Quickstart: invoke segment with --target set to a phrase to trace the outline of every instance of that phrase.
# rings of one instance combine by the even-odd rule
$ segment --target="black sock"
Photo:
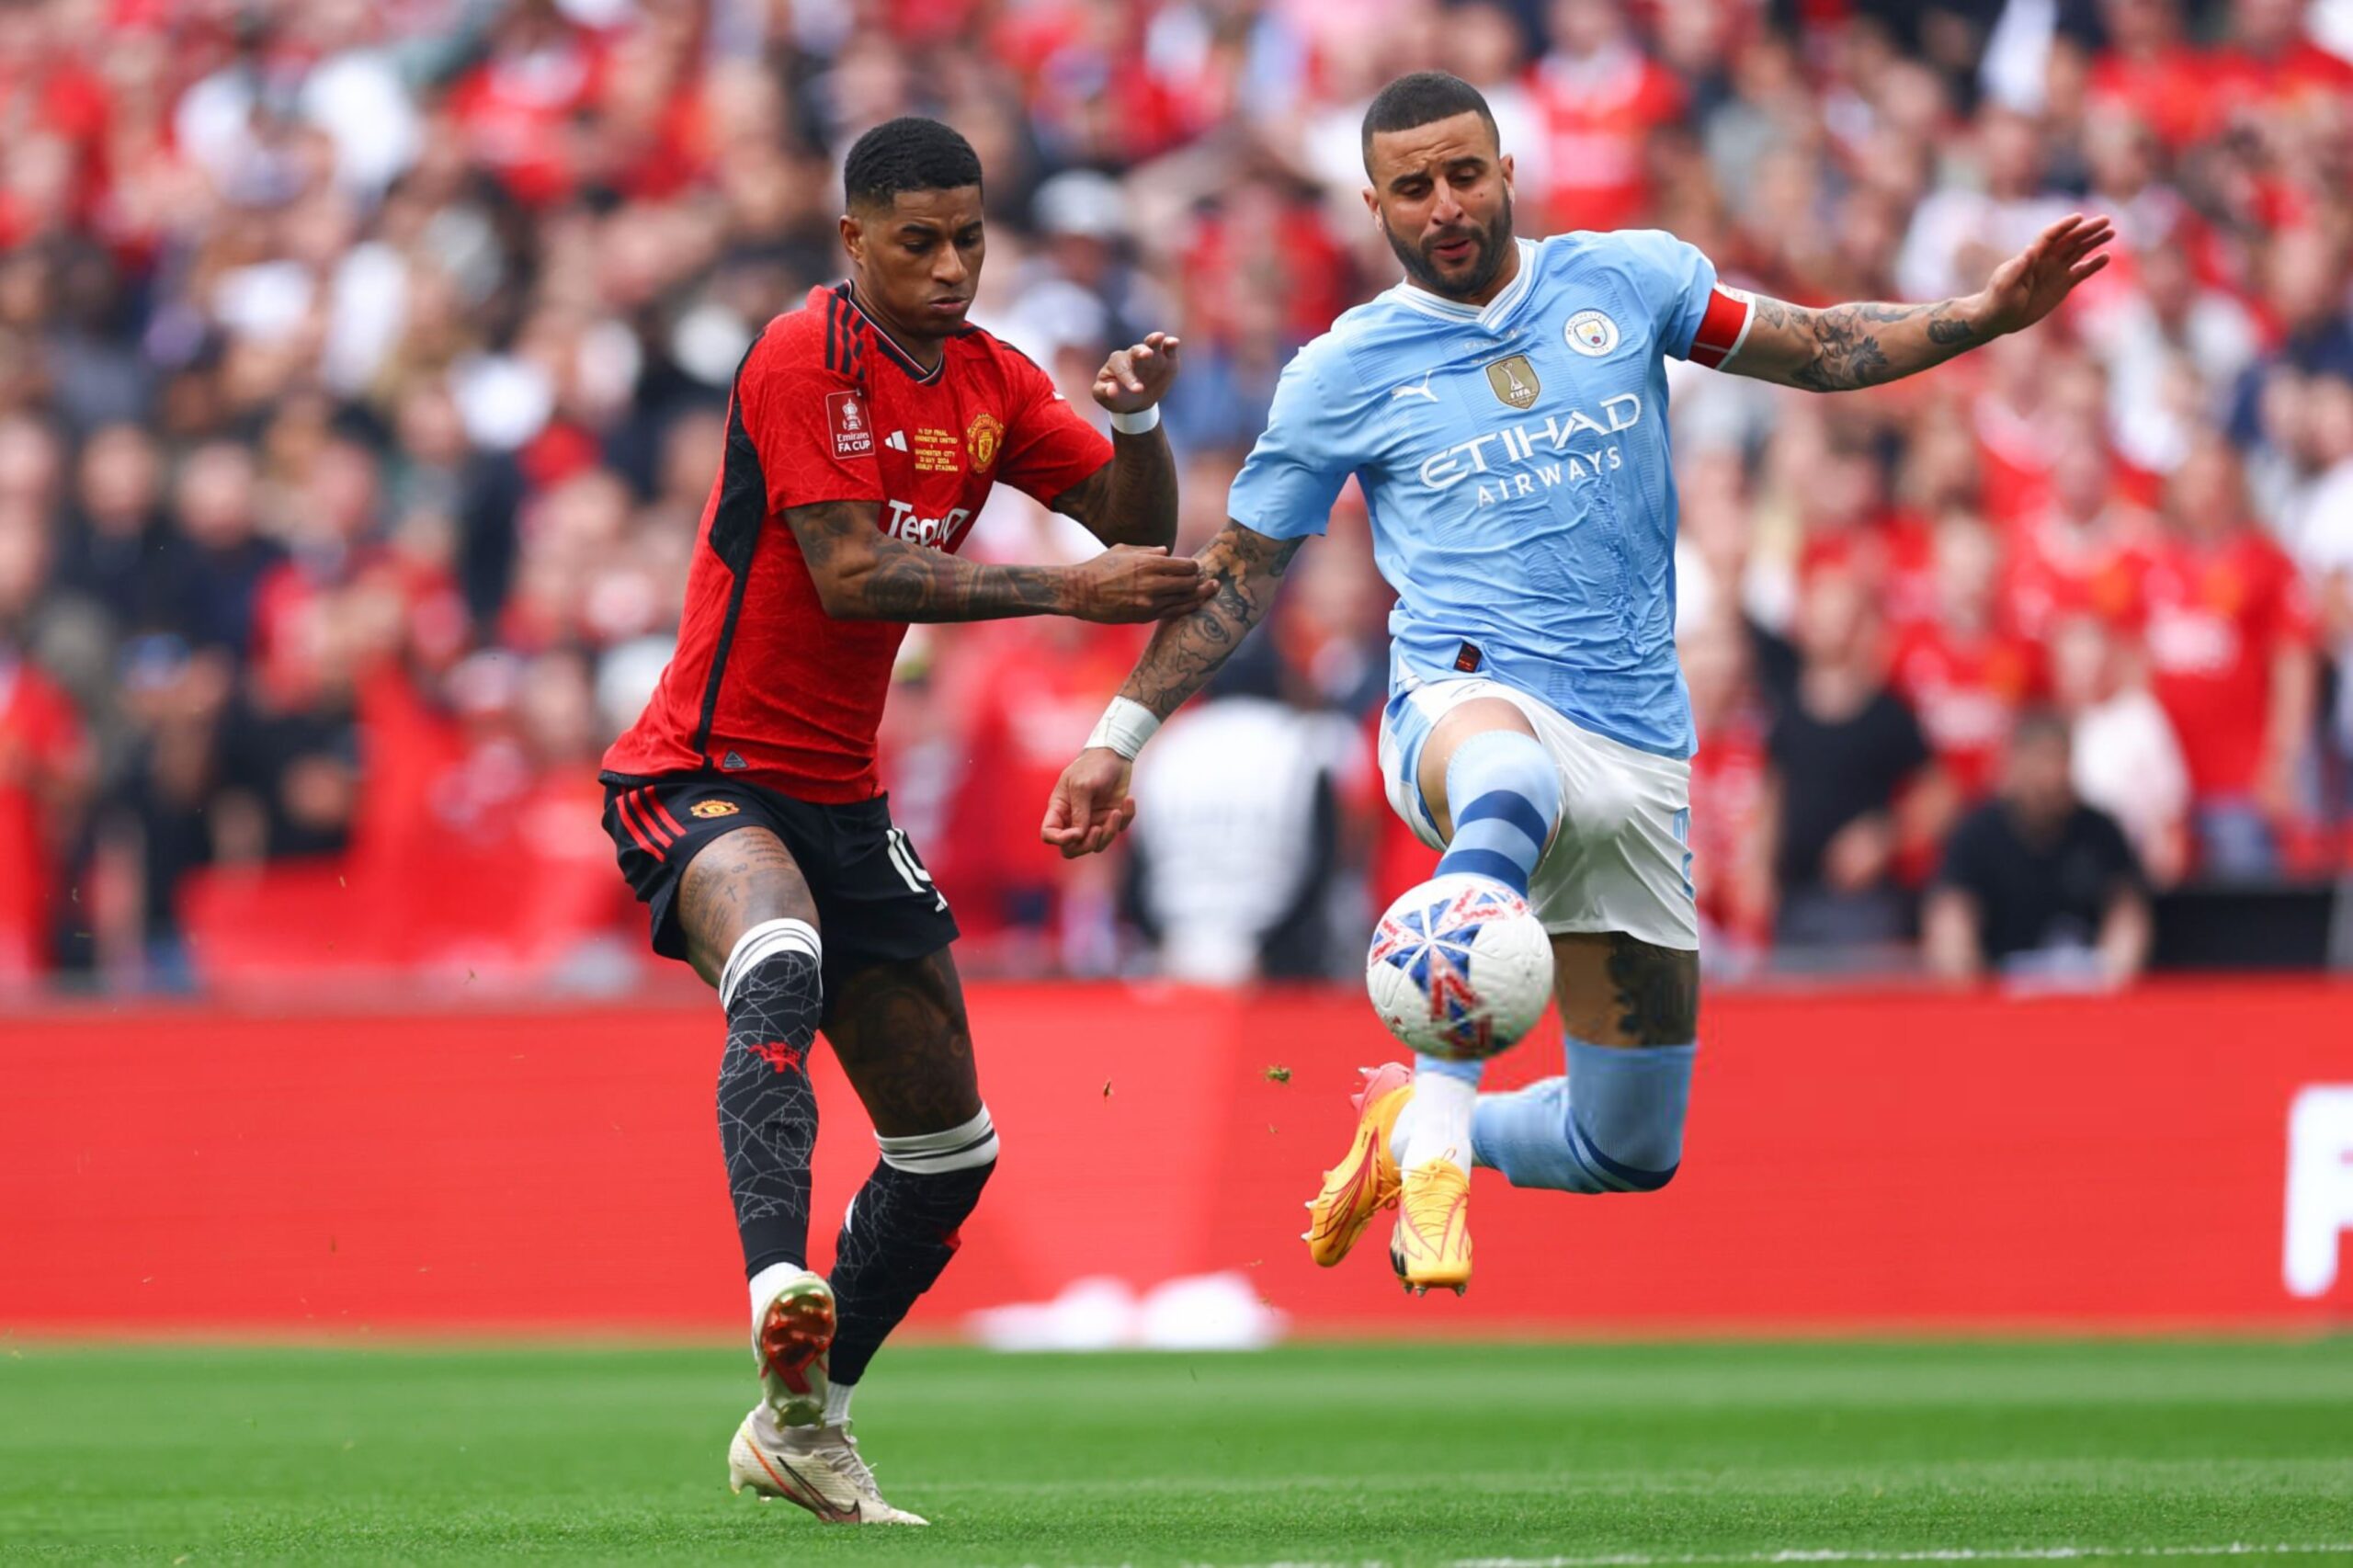
[[[830,1377],[835,1384],[855,1384],[882,1343],[923,1293],[936,1281],[961,1244],[960,1227],[973,1210],[995,1162],[997,1141],[985,1108],[971,1122],[944,1133],[882,1140],[885,1154],[847,1210],[831,1279],[837,1304],[837,1330],[831,1352]]]
[[[806,1062],[820,1015],[822,994],[816,933],[802,921],[771,921],[746,933],[727,963],[721,988],[729,1029],[716,1094],[719,1125],[747,1277],[774,1263],[806,1264],[811,1196],[811,1165],[817,1128],[817,1109]]]

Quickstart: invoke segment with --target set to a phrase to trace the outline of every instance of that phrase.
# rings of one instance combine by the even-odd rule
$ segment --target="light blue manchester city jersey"
[[[1745,301],[1715,294],[1715,268],[1699,250],[1660,231],[1571,233],[1520,245],[1518,277],[1483,310],[1467,307],[1402,283],[1345,315],[1297,355],[1282,373],[1267,426],[1232,488],[1232,519],[1272,538],[1321,534],[1345,479],[1357,475],[1369,504],[1378,566],[1400,598],[1391,619],[1396,683],[1412,684],[1469,668],[1539,697],[1581,725],[1645,751],[1683,757],[1693,748],[1688,702],[1674,651],[1676,490],[1670,464],[1665,357],[1722,362],[1747,328]],[[1705,317],[1711,342],[1693,348]]]

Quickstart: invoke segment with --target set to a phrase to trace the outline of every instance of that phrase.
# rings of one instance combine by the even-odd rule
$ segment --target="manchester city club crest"
[[[1571,349],[1585,356],[1597,358],[1606,356],[1616,348],[1620,338],[1614,320],[1598,309],[1587,309],[1574,313],[1563,325],[1564,339]]]
[[[1515,355],[1487,366],[1485,373],[1493,391],[1501,402],[1518,410],[1524,410],[1531,406],[1540,394],[1540,383],[1529,359],[1524,356]]]

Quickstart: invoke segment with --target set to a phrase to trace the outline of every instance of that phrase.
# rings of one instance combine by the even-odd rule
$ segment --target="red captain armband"
[[[1686,358],[1690,361],[1709,368],[1721,368],[1738,353],[1750,328],[1754,309],[1747,295],[1719,285],[1711,289],[1709,301]]]

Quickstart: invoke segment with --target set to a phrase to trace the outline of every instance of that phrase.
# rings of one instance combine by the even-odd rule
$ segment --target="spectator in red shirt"
[[[2233,38],[2214,69],[2225,109],[2235,114],[2269,110],[2298,114],[2322,114],[2353,96],[2353,62],[2317,46],[2305,29],[2305,0],[2234,0],[2229,10]]]
[[[1893,685],[1916,714],[1930,748],[1971,802],[1983,798],[1994,785],[2002,751],[2018,714],[2045,686],[2040,652],[2033,642],[2000,629],[1995,617],[2001,551],[1988,528],[1974,518],[1957,517],[1940,526],[1934,540],[1938,615],[1911,624],[1899,635],[1893,663]]]
[[[585,149],[574,119],[601,97],[607,62],[595,37],[569,21],[553,0],[524,0],[501,21],[487,59],[452,89],[448,101],[475,161],[495,173],[517,199],[535,205],[556,202],[572,191]]]
[[[1541,207],[1550,233],[1631,226],[1651,201],[1650,139],[1683,112],[1685,94],[1676,76],[1644,55],[1631,36],[1618,0],[1555,0],[1549,10],[1553,50],[1537,65],[1532,85],[1547,145],[1543,159],[1551,187],[1541,194]]]
[[[1052,971],[1067,945],[1080,938],[1077,879],[1065,862],[1034,853],[1036,801],[1051,791],[1074,745],[1080,745],[1101,710],[1100,691],[1122,679],[1142,644],[1134,630],[1042,618],[990,626],[985,636],[966,638],[958,667],[945,677],[943,693],[961,727],[964,774],[947,813],[947,836],[935,870],[973,938],[990,949],[993,960],[1017,971]]]
[[[1706,937],[1701,951],[1737,969],[1752,963],[1771,944],[1771,869],[1760,851],[1767,842],[1768,720],[1753,685],[1746,630],[1728,606],[1723,612],[1677,631],[1678,654],[1691,699],[1698,748],[1690,763],[1692,881]]]
[[[2200,440],[2173,477],[2165,500],[2165,533],[2139,576],[2139,613],[2155,691],[2180,740],[2189,770],[2200,866],[2211,874],[2226,877],[2265,876],[2279,869],[2279,830],[2298,816],[2298,778],[2313,730],[2316,684],[2315,630],[2304,586],[2287,555],[2250,520],[2239,460],[2225,440],[2211,433]]]
[[[2107,100],[2130,108],[2154,129],[2168,147],[2177,150],[2210,133],[2222,108],[2212,64],[2183,40],[2179,0],[2104,0],[2099,9],[2110,43],[2093,62],[2088,85],[2094,101]]]
[[[2149,545],[2153,527],[2143,514],[2120,504],[2113,490],[2113,462],[2104,444],[2090,433],[2061,449],[2049,473],[2049,496],[2013,532],[2000,585],[2000,615],[2006,629],[2029,640],[2045,642],[2057,619],[2084,613],[2114,620],[2128,612],[2132,594],[2131,563]]]
[[[63,688],[23,656],[17,634],[37,601],[47,574],[47,548],[36,517],[13,512],[0,527],[0,985],[22,982],[52,967],[56,902],[66,846],[78,824],[92,775],[91,757],[80,720]]]

